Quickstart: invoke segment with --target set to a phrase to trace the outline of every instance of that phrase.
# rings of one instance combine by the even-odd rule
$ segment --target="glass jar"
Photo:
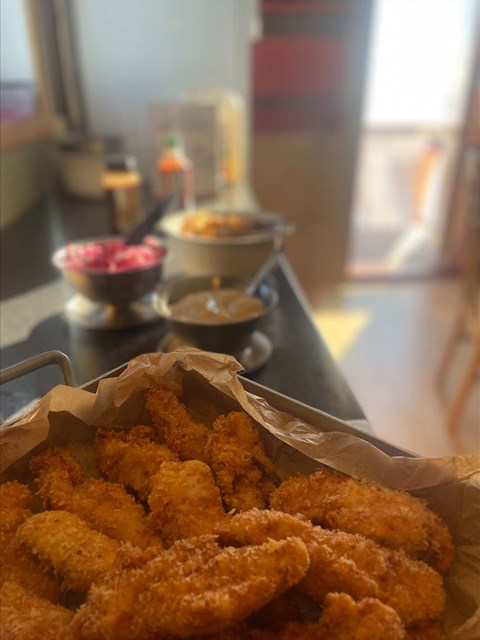
[[[141,194],[142,178],[138,171],[136,158],[131,155],[120,156],[116,155],[107,157],[106,169],[102,178],[102,187],[105,194],[108,210],[109,231],[114,234],[126,234],[135,226],[144,219]]]

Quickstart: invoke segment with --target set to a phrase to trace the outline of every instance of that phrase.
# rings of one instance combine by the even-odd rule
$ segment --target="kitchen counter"
[[[166,323],[162,320],[138,328],[125,330],[88,330],[68,322],[62,310],[69,293],[51,262],[52,252],[66,242],[107,233],[106,209],[103,203],[80,201],[57,195],[44,202],[1,232],[1,304],[1,367],[5,368],[41,352],[57,349],[70,356],[78,385],[82,384],[142,353],[156,351],[160,341],[167,333]],[[359,405],[331,356],[312,320],[308,306],[287,260],[281,259],[279,267],[271,278],[279,293],[279,304],[260,328],[272,341],[274,349],[268,362],[247,377],[274,390],[347,421],[353,421],[362,428],[370,430]],[[0,390],[1,410],[4,419],[33,399],[42,395],[60,381],[58,372],[52,366],[3,385]]]

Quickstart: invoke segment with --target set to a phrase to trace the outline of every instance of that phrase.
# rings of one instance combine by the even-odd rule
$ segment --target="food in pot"
[[[186,217],[181,228],[182,233],[207,238],[225,238],[246,235],[256,232],[265,228],[265,225],[261,223],[258,219],[250,215],[230,213],[217,213],[201,210]]]
[[[69,243],[66,247],[61,267],[72,270],[99,273],[117,273],[147,268],[159,263],[166,253],[165,248],[155,240],[146,238],[142,245],[126,245],[122,239],[115,239],[97,240],[79,243]]]
[[[171,317],[179,321],[203,324],[226,324],[246,320],[262,314],[265,309],[263,301],[257,297],[249,296],[241,290],[233,288],[221,288],[189,293],[171,306]]]

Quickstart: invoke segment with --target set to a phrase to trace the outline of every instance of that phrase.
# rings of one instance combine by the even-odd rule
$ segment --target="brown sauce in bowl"
[[[189,293],[171,306],[171,317],[176,320],[202,324],[225,324],[250,319],[262,314],[265,309],[265,305],[259,298],[246,295],[242,290],[231,288],[222,288]]]

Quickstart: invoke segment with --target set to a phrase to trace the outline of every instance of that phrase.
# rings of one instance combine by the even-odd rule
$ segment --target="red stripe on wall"
[[[318,1],[312,0],[300,0],[296,1],[278,0],[264,0],[262,7],[262,13],[311,13],[340,13],[345,12],[350,8],[351,0],[322,0]]]
[[[254,44],[253,51],[253,78],[254,94],[259,96],[272,95],[320,94],[338,92],[340,88],[344,67],[344,41],[336,38],[284,37],[280,36],[267,38]]]
[[[299,105],[277,106],[267,106],[255,105],[254,112],[254,130],[257,132],[294,132],[328,130],[332,130],[338,127],[340,122],[340,112],[338,106],[334,104],[327,104],[323,105]]]

